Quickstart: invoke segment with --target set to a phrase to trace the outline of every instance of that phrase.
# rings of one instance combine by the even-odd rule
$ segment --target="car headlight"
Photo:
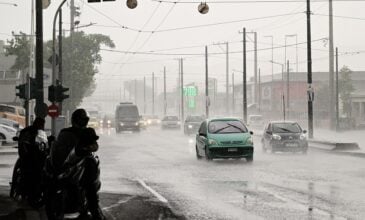
[[[217,145],[219,144],[215,141],[217,140],[212,139],[208,139],[208,144],[211,145]]]
[[[135,125],[138,126],[139,124],[139,122],[136,122]]]
[[[103,120],[100,120],[100,124],[103,124]]]
[[[148,120],[147,123],[150,124],[151,124],[151,120]]]
[[[192,125],[188,125],[189,130],[190,129],[194,127]]]
[[[249,145],[253,145],[253,138],[251,136],[246,140],[246,144]]]
[[[273,134],[272,137],[272,139],[277,140],[281,140],[281,136],[276,134]]]
[[[120,126],[124,126],[124,123],[120,123]]]
[[[179,125],[182,123],[179,121],[176,123]]]
[[[109,124],[112,122],[109,120],[106,122]]]
[[[300,136],[300,140],[306,140],[307,138],[307,136],[305,134],[301,134]]]

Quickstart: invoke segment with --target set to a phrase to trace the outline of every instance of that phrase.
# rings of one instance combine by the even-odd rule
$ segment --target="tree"
[[[352,71],[347,66],[343,66],[340,71],[339,88],[339,95],[342,102],[342,107],[343,111],[347,117],[351,116],[351,93],[355,91],[355,89],[353,86],[351,77]]]
[[[72,98],[66,99],[64,103],[64,109],[72,111],[74,109],[81,103],[83,98],[92,94],[95,89],[94,75],[98,72],[97,65],[101,63],[102,58],[100,54],[100,50],[102,45],[106,46],[110,48],[116,47],[110,37],[100,34],[86,34],[83,32],[74,32],[72,37],[63,37],[62,45],[63,83],[64,87],[70,88],[70,93]],[[29,66],[29,58],[30,50],[29,41],[24,33],[21,34],[8,41],[9,46],[6,46],[7,55],[15,55],[18,57],[12,69],[21,70],[26,70]],[[52,68],[51,64],[47,61],[52,54],[52,41],[49,41],[44,44],[44,58],[43,63],[45,68]],[[57,47],[55,51],[59,51]]]

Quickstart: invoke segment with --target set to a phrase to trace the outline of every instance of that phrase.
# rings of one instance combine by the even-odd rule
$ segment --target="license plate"
[[[228,148],[228,152],[237,152],[239,150],[236,148]]]
[[[299,146],[298,143],[286,143],[286,146],[289,147],[298,147]]]

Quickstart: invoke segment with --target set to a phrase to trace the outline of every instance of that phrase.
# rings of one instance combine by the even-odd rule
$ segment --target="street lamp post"
[[[282,68],[282,72],[281,87],[281,93],[283,105],[283,109],[284,121],[285,119],[285,106],[284,91],[284,67],[285,65],[281,63],[275,62],[271,60],[270,62],[273,64],[276,64],[281,66]]]
[[[297,34],[292,34],[290,35],[285,35],[285,64],[287,61],[286,55],[287,39],[289,37],[295,37],[296,39],[296,72],[298,72],[298,43]]]

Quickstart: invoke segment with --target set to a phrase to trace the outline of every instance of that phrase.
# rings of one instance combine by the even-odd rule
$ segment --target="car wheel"
[[[253,162],[253,155],[252,155],[248,157],[246,157],[246,161],[250,163]]]
[[[205,147],[205,156],[206,160],[210,161],[211,159],[212,161],[212,157],[209,151],[208,147]]]
[[[203,156],[199,155],[198,149],[196,144],[196,156],[199,161],[202,157]]]
[[[5,141],[6,139],[5,135],[1,133],[0,134],[0,146],[4,144],[5,143],[7,142]]]

